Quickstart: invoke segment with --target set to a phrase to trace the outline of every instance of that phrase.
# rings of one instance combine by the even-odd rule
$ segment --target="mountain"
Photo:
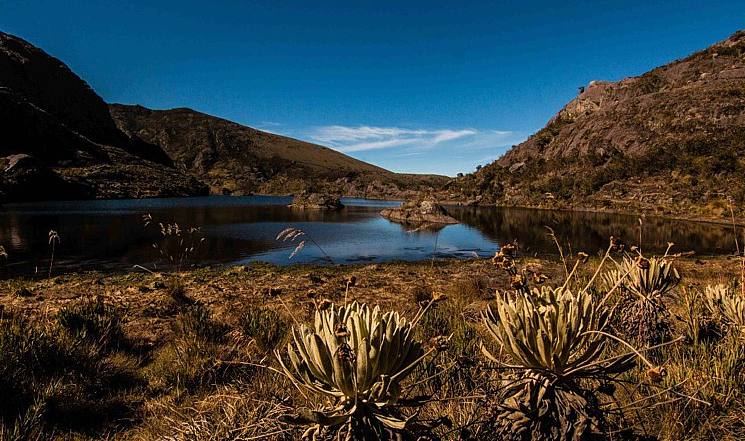
[[[739,204],[745,202],[745,41],[745,31],[739,31],[729,38],[706,49],[641,75],[616,82],[593,81],[551,119],[546,126],[520,145],[515,146],[497,161],[451,183],[449,190],[464,197],[482,196],[482,201],[510,205],[552,207],[573,207],[701,216],[719,217],[728,215],[727,198]]]
[[[62,62],[20,38],[0,32],[0,200],[37,200],[191,195],[206,193],[206,187],[195,179],[178,171],[167,154],[160,148],[136,138],[131,138],[118,129],[109,112],[108,105],[83,81]]]
[[[188,109],[152,110],[139,106],[109,105],[62,62],[20,38],[0,32],[0,201],[185,196],[213,193],[238,195],[256,192],[271,194],[288,194],[304,190],[327,191],[353,196],[410,198],[422,191],[433,192],[447,182],[448,178],[441,176],[397,174],[352,158],[325,147],[257,130]]]
[[[112,104],[109,109],[119,129],[131,136],[156,145],[166,151],[180,169],[193,174],[209,186],[212,193],[237,195],[253,193],[274,194],[288,194],[312,188],[318,191],[341,193],[347,196],[386,197],[404,198],[411,197],[418,191],[433,191],[450,180],[442,176],[397,174],[350,157],[326,147],[258,130],[189,109],[153,110],[140,106]]]

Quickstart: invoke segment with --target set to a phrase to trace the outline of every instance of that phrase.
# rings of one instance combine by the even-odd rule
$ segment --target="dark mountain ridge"
[[[325,147],[261,131],[188,109],[152,110],[139,106],[109,105],[62,62],[20,38],[0,32],[0,195],[0,201],[187,196],[212,193],[237,195],[254,193],[287,194],[305,190],[324,191],[353,196],[409,198],[423,191],[432,193],[449,179],[441,176],[397,174],[352,158]]]
[[[206,189],[202,184],[177,170],[166,153],[158,147],[136,138],[131,138],[117,128],[109,112],[107,104],[81,79],[59,60],[19,38],[0,32],[0,166],[0,200],[28,200],[197,195],[206,193]]]

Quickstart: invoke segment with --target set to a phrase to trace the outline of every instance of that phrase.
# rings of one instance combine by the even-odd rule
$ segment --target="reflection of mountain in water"
[[[547,234],[547,226],[553,229],[563,246],[571,245],[572,250],[592,252],[606,249],[610,235],[621,237],[629,244],[637,244],[639,235],[638,217],[630,215],[568,211],[537,210],[495,207],[466,207],[462,208],[449,208],[452,216],[464,223],[477,229],[490,238],[500,243],[516,241],[524,247],[524,251],[555,253],[556,248]],[[675,243],[674,252],[693,250],[702,254],[720,254],[734,250],[734,240],[731,228],[723,225],[648,217],[643,220],[642,233],[642,248],[649,253],[663,253],[669,241]]]

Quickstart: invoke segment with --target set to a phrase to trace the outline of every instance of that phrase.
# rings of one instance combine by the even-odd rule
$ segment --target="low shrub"
[[[98,345],[103,349],[110,350],[116,349],[125,342],[122,326],[122,316],[119,310],[114,306],[105,304],[101,297],[96,298],[84,300],[72,306],[61,309],[57,314],[58,322],[61,328],[71,333],[77,338],[83,339],[90,343]]]
[[[268,353],[272,352],[278,345],[284,341],[288,334],[289,328],[289,323],[281,314],[274,309],[266,307],[250,308],[245,313],[240,322],[241,329],[246,336],[254,340],[259,350]]]

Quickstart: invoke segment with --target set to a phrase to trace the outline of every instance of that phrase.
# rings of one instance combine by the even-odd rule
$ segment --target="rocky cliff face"
[[[137,138],[131,138],[117,128],[105,102],[83,81],[59,60],[19,38],[0,32],[0,161],[0,200],[14,200],[73,199],[97,197],[169,196],[202,194],[206,191],[203,185],[175,169],[172,161],[162,149]],[[28,180],[29,176],[38,176],[36,180]]]
[[[408,191],[431,190],[447,182],[447,178],[440,176],[401,175],[355,159],[325,147],[282,136],[261,131],[189,109],[153,110],[140,106],[112,104],[111,113],[120,129],[129,135],[160,146],[172,157],[179,168],[192,174],[208,184],[212,193],[237,195],[254,193],[277,194],[298,193],[305,190],[365,197],[400,197]]]
[[[453,184],[467,194],[483,194],[490,201],[517,205],[574,206],[636,210],[641,209],[670,214],[695,210],[701,213],[722,214],[722,200],[727,198],[745,202],[745,185],[742,178],[745,165],[745,32],[741,31],[707,49],[635,77],[616,82],[593,82],[551,119],[547,125],[523,143],[513,148],[497,161]]]

